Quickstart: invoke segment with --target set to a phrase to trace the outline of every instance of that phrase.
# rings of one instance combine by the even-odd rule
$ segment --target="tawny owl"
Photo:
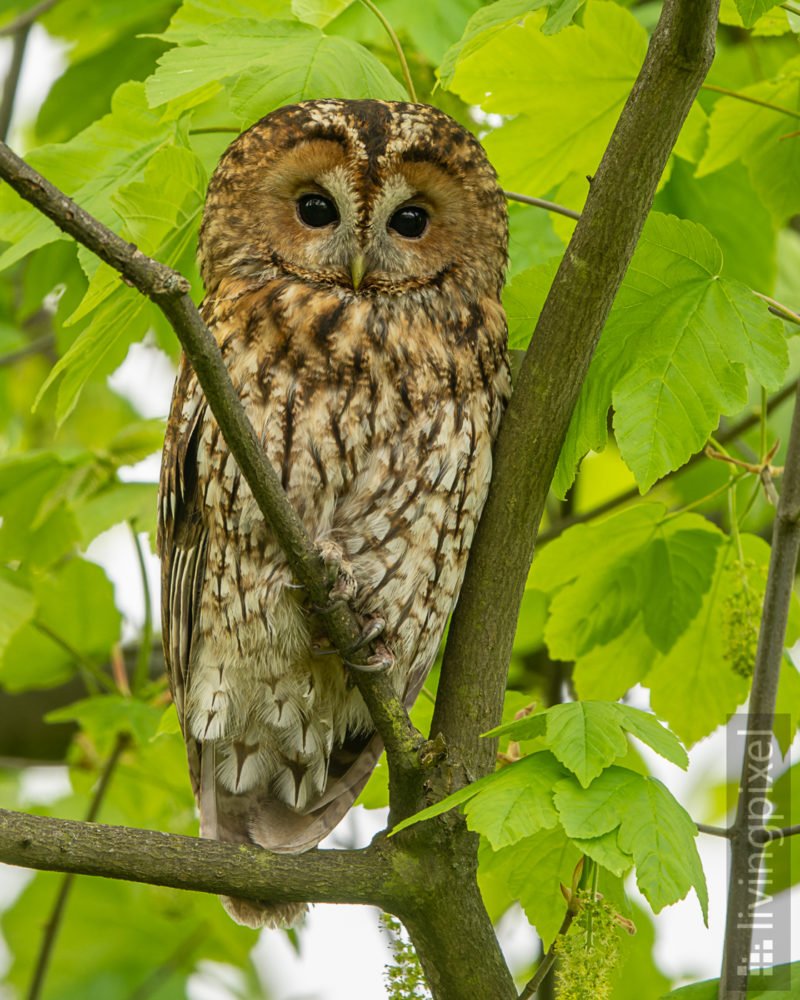
[[[278,109],[241,135],[226,151],[210,183],[198,251],[206,294],[201,313],[217,339],[237,392],[292,503],[324,555],[352,584],[352,605],[365,621],[382,619],[393,681],[409,705],[417,695],[434,658],[461,584],[467,554],[489,485],[492,444],[510,388],[505,321],[500,299],[506,261],[507,227],[504,197],[479,142],[447,115],[429,106],[375,101],[320,100]],[[321,627],[231,456],[190,367],[184,360],[177,378],[164,451],[159,508],[159,544],[163,565],[163,632],[171,684],[187,747],[204,837],[298,853],[317,844],[343,817],[368,779],[382,747],[343,660],[325,653]],[[292,921],[303,908],[223,900],[234,918],[253,927]]]

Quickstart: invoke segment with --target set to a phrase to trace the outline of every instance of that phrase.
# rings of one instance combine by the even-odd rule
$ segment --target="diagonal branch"
[[[495,466],[489,496],[472,548],[471,556],[446,648],[432,731],[441,733],[467,764],[471,778],[487,773],[494,767],[496,741],[478,738],[499,721],[518,614],[538,528],[564,437],[595,347],[653,201],[656,188],[685,119],[713,58],[719,0],[666,0],[639,75],[592,182],[586,204],[547,297],[500,430],[495,450]]]
[[[301,855],[274,854],[263,849],[125,827],[110,826],[31,815],[0,809],[0,856],[7,863],[33,869],[98,876],[257,900],[266,898],[277,903],[302,902],[392,904],[394,880],[391,859],[393,849],[383,840],[363,850],[313,850]]]
[[[323,609],[321,617],[328,634],[337,649],[346,650],[357,644],[361,631],[357,618],[344,602],[329,602],[330,583],[327,569],[294,508],[290,505],[277,475],[269,461],[233,387],[218,346],[191,299],[187,280],[172,269],[150,258],[108,229],[19,158],[4,143],[0,143],[0,176],[23,197],[69,235],[88,248],[158,306],[172,325],[196,374],[226,442],[242,472],[264,517],[274,530],[292,570],[314,604]],[[384,743],[395,774],[414,770],[419,738],[387,674],[356,672],[355,679]],[[370,653],[368,648],[348,657],[354,664],[365,664]]]

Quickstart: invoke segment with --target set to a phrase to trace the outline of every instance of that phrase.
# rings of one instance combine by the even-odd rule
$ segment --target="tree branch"
[[[30,23],[15,31],[12,38],[12,48],[11,61],[4,85],[2,97],[0,104],[0,140],[5,141],[8,135],[13,115],[17,92],[26,50],[30,27]]]
[[[764,770],[772,755],[772,734],[779,675],[784,653],[785,636],[800,544],[800,399],[796,400],[782,483],[782,488],[773,528],[770,562],[748,711],[737,814],[730,831],[731,856],[723,965],[719,991],[719,1000],[746,1000],[753,922],[750,915],[756,898],[763,848],[770,832],[764,821],[767,803]]]
[[[40,2],[20,14],[14,19],[0,28],[0,37],[4,37],[16,34],[22,30],[28,28],[40,17],[46,13],[60,1],[58,0],[40,0]]]
[[[466,763],[470,778],[490,772],[494,765],[497,740],[480,739],[500,718],[516,623],[539,524],[564,437],[593,352],[651,206],[657,186],[684,121],[713,58],[719,0],[666,0],[641,70],[591,185],[589,195],[539,318],[496,443],[494,471],[489,496],[477,532],[447,644],[432,731],[440,732]]]
[[[150,258],[108,229],[14,154],[4,143],[0,143],[0,176],[23,197],[54,222],[61,229],[98,256],[159,307],[173,327],[194,370],[223,435],[265,519],[274,530],[292,570],[314,604],[322,609],[320,616],[330,638],[338,650],[350,649],[360,639],[361,625],[346,603],[329,601],[330,582],[327,569],[294,508],[289,504],[277,474],[270,463],[233,387],[218,346],[190,298],[188,280],[170,268]],[[395,782],[402,782],[402,775],[415,768],[417,750],[421,739],[411,722],[387,674],[356,672],[355,679],[386,747]],[[348,657],[355,664],[365,665],[371,652],[368,648]]]
[[[382,840],[361,851],[313,850],[301,855],[275,854],[259,848],[137,829],[29,815],[0,809],[0,856],[6,863],[34,869],[97,876],[257,900],[266,899],[276,902],[358,903],[383,905],[391,910],[397,882],[389,860],[394,851]]]

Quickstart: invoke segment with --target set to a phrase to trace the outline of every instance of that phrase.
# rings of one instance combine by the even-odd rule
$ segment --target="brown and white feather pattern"
[[[412,702],[429,670],[456,598],[491,474],[491,447],[509,389],[504,316],[499,300],[505,257],[505,213],[494,175],[476,141],[439,111],[416,105],[328,101],[279,110],[234,142],[211,183],[201,242],[201,259],[207,292],[202,314],[219,343],[233,383],[291,502],[325,557],[351,575],[358,589],[353,604],[364,619],[385,618],[384,642],[395,658],[391,673],[398,691]],[[163,564],[163,627],[171,683],[187,745],[203,836],[298,852],[315,845],[343,817],[367,779],[381,750],[365,706],[338,655],[318,655],[328,641],[220,435],[190,366],[184,361],[178,374],[164,453],[158,537]],[[305,144],[305,160],[320,160],[311,183],[336,197],[340,246],[316,247],[319,269],[278,217],[273,232],[263,219],[271,197],[297,197],[290,173],[311,170],[302,160],[290,170],[287,161]],[[421,179],[432,189],[430,260],[416,254],[398,262],[380,241],[395,205],[420,196]],[[460,210],[482,211],[484,231],[482,246],[451,244],[433,228],[446,211],[436,204],[473,186]],[[226,900],[235,918],[254,925],[291,920],[299,909]],[[346,268],[351,241],[372,261],[361,289],[354,289]]]

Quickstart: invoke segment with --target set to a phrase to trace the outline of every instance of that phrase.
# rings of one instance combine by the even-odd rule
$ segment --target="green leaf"
[[[77,668],[79,658],[101,664],[107,661],[120,635],[121,617],[115,606],[113,587],[99,566],[74,557],[52,573],[33,579],[33,595],[36,601],[35,617],[16,632],[8,643],[0,668],[0,681],[8,690],[17,691],[56,685],[69,679]]]
[[[174,267],[195,237],[204,198],[205,179],[199,159],[191,150],[174,146],[158,150],[147,164],[143,181],[136,181],[117,190],[112,199],[126,222],[122,233],[137,243],[142,251],[156,257],[163,263]],[[89,377],[110,373],[122,362],[131,343],[143,337],[151,323],[150,304],[144,296],[124,284],[116,271],[102,263],[95,272],[82,302],[70,318],[73,323],[93,312],[92,321],[54,366],[40,390],[36,404],[57,379],[63,376],[59,389],[56,414],[61,424],[72,411]]]
[[[696,825],[664,786],[655,778],[640,775],[620,767],[613,766],[603,771],[586,790],[572,776],[556,784],[555,802],[561,822],[568,836],[582,840],[604,836],[617,829],[617,845],[624,854],[632,856],[636,866],[637,884],[655,912],[685,897],[690,888],[694,887],[706,922],[708,901],[705,879],[695,843]]]
[[[584,787],[588,787],[592,780],[615,760],[625,755],[628,744],[613,703],[596,702],[592,703],[574,702],[556,706],[547,713],[547,730],[546,739],[554,754],[569,770],[573,772]]]
[[[165,421],[159,418],[144,420],[134,420],[123,426],[108,443],[107,452],[115,466],[133,465],[152,455],[160,452],[163,446],[165,431]]]
[[[554,827],[558,820],[552,801],[552,787],[565,773],[553,756],[545,751],[531,754],[491,775],[491,779],[464,807],[468,827],[486,837],[496,851],[540,831]]]
[[[167,30],[158,36],[163,41],[182,45],[198,43],[201,32],[210,26],[238,18],[250,18],[260,20],[291,20],[293,16],[291,0],[184,0],[172,16]]]
[[[461,37],[445,54],[437,71],[437,76],[442,86],[446,89],[450,87],[458,63],[476,54],[500,31],[520,22],[524,15],[545,7],[549,8],[541,29],[544,34],[553,34],[569,24],[583,0],[499,0],[481,8],[470,18]]]
[[[109,749],[117,735],[126,734],[141,743],[150,742],[158,732],[163,710],[138,699],[114,694],[106,694],[80,700],[69,705],[49,712],[46,716],[46,721],[53,723],[77,721],[83,731],[89,735],[102,752]]]
[[[553,825],[557,821],[549,797],[549,792],[555,782],[566,773],[550,753],[544,751],[531,754],[495,773],[485,776],[399,823],[392,829],[390,836],[422,821],[436,817],[459,805],[469,803],[465,809],[469,827],[484,834],[497,849]]]
[[[631,706],[617,704],[616,709],[621,723],[628,733],[639,739],[664,758],[685,770],[689,762],[687,753],[675,735],[658,721],[654,715]]]
[[[95,494],[75,504],[74,513],[83,543],[87,544],[101,533],[122,522],[130,521],[140,529],[152,532],[155,520],[157,484],[153,483],[122,482],[112,484]]]
[[[697,614],[714,575],[717,551],[724,537],[712,524],[695,514],[666,517],[666,509],[658,504],[641,504],[589,525],[574,526],[549,545],[534,563],[528,586],[556,593],[550,603],[545,638],[552,657],[566,661],[575,660],[625,634],[629,638],[642,628],[656,648],[666,652],[675,644]]]
[[[698,168],[699,178],[740,160],[747,166],[753,186],[780,223],[800,211],[800,187],[795,183],[800,170],[800,141],[796,138],[783,138],[797,132],[800,125],[800,56],[786,63],[780,74],[773,79],[740,89],[739,93],[786,110],[782,112],[730,97],[722,97],[717,101],[711,114],[708,146]]]
[[[564,917],[565,905],[559,884],[569,885],[576,865],[581,856],[580,852],[566,836],[560,825],[540,832],[498,852],[492,852],[488,844],[482,844],[479,850],[479,883],[483,892],[497,884],[503,886],[513,899],[517,898],[547,949],[555,938]]]
[[[722,261],[719,247],[705,229],[691,222],[657,214],[650,217],[595,354],[568,432],[553,488],[562,496],[574,478],[575,465],[588,450],[602,450],[607,440],[607,410],[613,405],[617,445],[643,492],[664,474],[681,466],[702,447],[722,415],[735,413],[747,403],[747,375],[749,371],[767,390],[779,388],[789,360],[782,327],[744,285],[720,277]]]
[[[292,0],[291,9],[295,16],[301,21],[322,28],[344,11],[354,0]]]
[[[585,839],[579,838],[570,838],[576,847],[584,854],[618,877],[624,876],[634,866],[634,860],[631,855],[621,850],[619,846],[617,833],[616,829],[597,837]]]
[[[394,827],[389,834],[390,837],[411,826],[443,814],[453,808],[466,802],[479,793],[481,789],[487,785],[494,776],[492,773],[462,788],[436,803],[403,820]]]
[[[561,763],[576,775],[583,786],[587,787],[598,774],[628,752],[627,733],[640,739],[665,758],[685,769],[688,765],[687,755],[675,736],[647,712],[614,702],[598,701],[582,701],[561,704],[503,725],[491,731],[488,736],[503,735],[518,741],[538,739],[549,749]]]
[[[123,37],[111,45],[70,66],[51,88],[37,115],[35,130],[38,141],[51,143],[67,141],[111,110],[112,96],[117,87],[131,80],[142,80],[153,71],[157,57],[164,51],[164,43],[153,39]]]
[[[79,536],[77,525],[67,503],[93,473],[88,467],[91,457],[86,452],[63,456],[49,450],[12,455],[0,460],[0,562],[21,560],[39,566],[54,562],[72,549]]]
[[[197,33],[197,44],[173,48],[160,58],[157,71],[146,83],[148,99],[153,107],[180,99],[180,103],[170,105],[175,113],[202,102],[219,89],[222,81],[231,79],[231,105],[246,125],[278,106],[309,98],[332,97],[402,99],[405,95],[404,87],[366,49],[346,38],[325,35],[314,26],[292,21],[236,18],[208,26]]]
[[[509,350],[527,350],[530,339],[559,264],[561,258],[554,258],[523,271],[515,276],[510,284],[506,285],[503,294],[503,303],[507,318],[509,335]],[[537,210],[529,209],[532,213]]]
[[[721,547],[718,553],[712,582],[704,597],[699,613],[680,639],[667,654],[656,659],[646,676],[651,695],[651,706],[658,716],[665,719],[677,735],[687,744],[693,744],[724,722],[745,699],[749,688],[749,679],[734,670],[729,650],[731,638],[726,629],[726,608],[734,597],[742,591],[743,577],[759,601],[764,592],[769,551],[767,544],[755,536],[745,534],[741,536],[745,559],[754,564],[743,569],[737,568],[737,551],[733,540]]]
[[[747,1000],[795,1000],[800,993],[800,961],[790,964],[776,965],[762,971],[755,970],[750,973],[747,989]],[[663,1000],[717,1000],[719,993],[719,979],[713,979],[682,987],[664,995]]]
[[[746,28],[752,27],[759,18],[768,11],[779,4],[781,0],[736,0],[736,6]]]
[[[146,107],[143,84],[132,82],[119,87],[112,100],[112,111],[85,129],[68,142],[44,146],[32,151],[27,159],[31,165],[103,223],[118,231],[123,221],[114,208],[112,197],[121,188],[140,177],[155,151],[174,138],[175,124],[161,122],[158,116]],[[11,244],[0,256],[0,269],[8,267],[36,249],[64,237],[49,220],[5,185],[0,192],[0,239]]]
[[[668,183],[657,199],[656,209],[702,224],[718,243],[723,255],[722,276],[740,281],[762,292],[769,293],[775,283],[777,231],[772,216],[753,186],[747,171],[741,163],[735,163],[699,178],[694,176],[691,164],[676,160]],[[736,205],[738,210],[731,212],[730,205]]]
[[[1,663],[9,642],[17,631],[30,621],[34,613],[35,607],[35,599],[29,590],[17,585],[13,580],[13,574],[9,571],[0,572],[0,661]]]
[[[613,4],[591,4],[586,7],[582,26],[568,26],[558,35],[548,37],[541,32],[545,12],[529,15],[520,22],[519,16],[490,27],[487,39],[480,45],[480,35],[468,43],[454,67],[448,86],[464,100],[481,106],[485,111],[518,116],[487,136],[485,146],[506,188],[542,195],[572,174],[594,174],[622,107],[639,72],[647,46],[647,34],[630,13]]]

